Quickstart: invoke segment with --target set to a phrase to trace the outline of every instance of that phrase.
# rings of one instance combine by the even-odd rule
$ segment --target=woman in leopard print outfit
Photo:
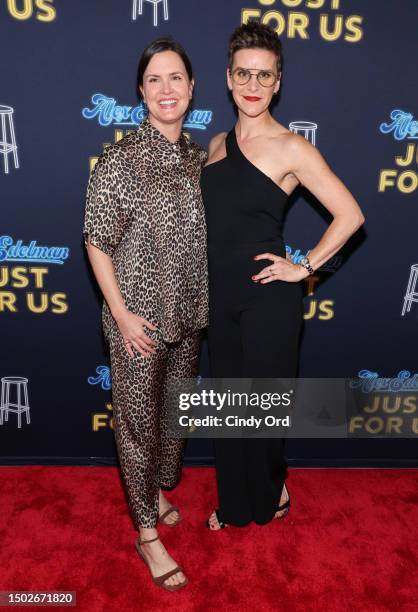
[[[159,540],[156,529],[157,521],[173,525],[181,520],[178,509],[169,505],[160,488],[172,488],[180,479],[183,440],[169,438],[165,399],[167,378],[193,378],[197,373],[200,337],[200,330],[207,325],[208,294],[207,283],[206,230],[199,183],[201,169],[207,154],[182,131],[182,123],[189,106],[194,84],[190,62],[181,47],[170,39],[159,39],[147,47],[139,63],[138,86],[150,113],[136,131],[127,135],[115,144],[107,147],[95,166],[89,181],[83,232],[90,261],[105,299],[103,306],[103,328],[110,347],[115,438],[123,477],[135,525],[141,534],[136,547],[149,566],[154,581],[164,588],[174,590],[186,584],[187,580]]]

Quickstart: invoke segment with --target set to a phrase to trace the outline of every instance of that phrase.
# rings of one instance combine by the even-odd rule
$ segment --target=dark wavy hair
[[[193,72],[191,62],[187,54],[181,45],[170,37],[162,37],[155,40],[148,45],[143,52],[139,61],[137,73],[137,90],[139,93],[139,86],[143,86],[143,77],[146,69],[153,56],[164,51],[172,51],[178,54],[184,63],[189,79],[193,80]]]
[[[251,19],[248,23],[242,25],[235,29],[230,39],[229,46],[229,68],[232,68],[234,54],[238,51],[244,49],[265,49],[273,52],[277,59],[277,67],[279,75],[282,69],[282,48],[281,43],[275,31],[269,26]]]

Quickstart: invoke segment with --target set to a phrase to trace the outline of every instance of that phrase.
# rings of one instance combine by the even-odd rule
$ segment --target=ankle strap
[[[139,537],[139,545],[140,545],[153,542],[159,539],[159,535],[156,535],[158,536],[152,539],[146,540],[141,540]]]

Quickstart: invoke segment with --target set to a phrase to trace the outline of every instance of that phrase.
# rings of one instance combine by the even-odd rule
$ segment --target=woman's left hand
[[[264,284],[278,280],[289,282],[297,282],[309,275],[308,271],[301,265],[292,263],[290,260],[270,253],[265,253],[254,256],[254,260],[258,261],[265,259],[273,262],[256,275],[252,276],[252,281]]]

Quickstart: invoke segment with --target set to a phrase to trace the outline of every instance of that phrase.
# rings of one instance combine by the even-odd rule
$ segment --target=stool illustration
[[[152,3],[154,8],[153,17],[153,25],[156,27],[158,24],[158,6],[160,2],[163,2],[163,6],[164,20],[167,21],[169,17],[168,12],[168,0],[133,0],[132,15],[132,19],[136,20],[137,15],[143,15],[143,5],[144,1]]]
[[[294,121],[289,124],[289,130],[295,134],[302,133],[306,140],[310,141],[313,146],[315,146],[316,138],[316,131],[318,127],[316,123],[305,121]]]
[[[418,264],[413,264],[410,268],[410,273],[407,287],[404,299],[403,307],[401,316],[404,316],[406,312],[409,312],[411,308],[413,302],[418,302],[418,292],[416,288],[418,277]]]
[[[18,423],[18,428],[21,428],[21,416],[24,411],[26,414],[26,423],[30,424],[30,419],[27,387],[28,379],[23,377],[3,377],[1,380],[1,394],[0,417],[0,425],[3,425],[3,415],[5,421],[8,421],[8,413],[13,412],[17,413]],[[16,395],[16,403],[11,402],[11,390],[15,387]],[[22,401],[22,390],[23,392],[23,404]]]
[[[13,108],[9,106],[0,105],[1,130],[0,147],[0,151],[3,155],[4,161],[4,170],[7,175],[9,172],[9,153],[13,153],[14,163],[15,169],[20,167],[19,166],[17,150],[13,121]]]

